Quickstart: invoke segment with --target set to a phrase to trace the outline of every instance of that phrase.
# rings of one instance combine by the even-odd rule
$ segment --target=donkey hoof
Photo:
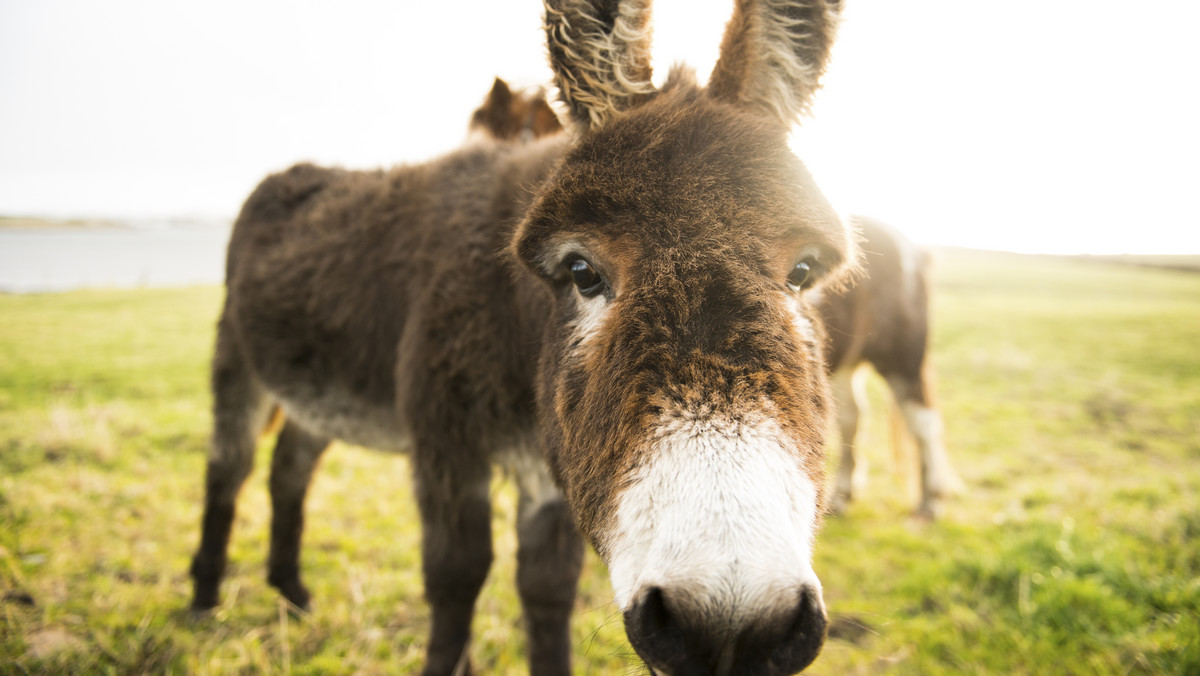
[[[211,588],[197,588],[194,593],[192,602],[190,606],[191,613],[204,613],[210,611],[219,605],[219,594],[216,585],[212,585]]]
[[[187,610],[187,616],[190,621],[198,623],[206,620],[214,615],[214,606],[201,607],[193,603]]]
[[[914,512],[913,517],[919,521],[929,523],[939,520],[943,513],[943,506],[941,500],[927,500],[922,502],[918,508]]]
[[[269,583],[277,589],[288,603],[289,611],[294,615],[311,612],[311,595],[305,586],[296,578],[287,581],[279,582],[269,579]]]
[[[301,589],[300,593],[290,594],[284,593],[283,595],[288,607],[288,612],[295,617],[301,617],[311,613],[311,599],[307,591]]]

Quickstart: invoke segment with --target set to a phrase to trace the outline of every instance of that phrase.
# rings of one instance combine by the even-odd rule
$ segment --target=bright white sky
[[[361,168],[417,161],[452,148],[462,140],[469,115],[497,75],[526,86],[549,82],[540,27],[540,0],[347,0],[339,3],[286,0],[0,0],[0,214],[231,217],[261,176],[302,159]],[[849,0],[839,43],[815,112],[792,143],[842,210],[888,219],[922,242],[1037,252],[1133,252],[1200,253],[1200,41],[1200,3],[1186,0],[1136,4],[1118,0],[1056,0],[1035,4],[930,0]],[[655,9],[656,64],[662,75],[674,61],[687,61],[707,75],[732,1],[660,0]]]

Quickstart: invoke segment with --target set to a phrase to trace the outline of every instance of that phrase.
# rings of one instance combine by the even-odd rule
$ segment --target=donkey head
[[[518,228],[511,250],[550,287],[555,302],[540,356],[538,407],[548,460],[584,533],[606,562],[631,644],[652,669],[671,674],[794,673],[814,660],[824,640],[826,620],[819,581],[811,566],[813,540],[823,509],[823,446],[828,410],[821,328],[806,298],[811,288],[836,282],[855,257],[849,232],[787,145],[788,128],[809,104],[829,54],[837,17],[835,3],[809,0],[739,0],[723,42],[721,57],[705,90],[684,70],[675,70],[660,91],[650,84],[648,0],[546,0],[547,34],[560,95],[570,114],[573,144]]]
[[[513,140],[527,142],[559,132],[563,127],[541,91],[532,94],[520,91],[514,92],[505,81],[497,77],[483,105],[474,111],[469,127],[469,133],[478,134],[494,140],[507,141]]]

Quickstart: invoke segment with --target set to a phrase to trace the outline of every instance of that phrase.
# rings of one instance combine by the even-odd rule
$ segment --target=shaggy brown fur
[[[934,374],[928,357],[929,311],[929,255],[895,229],[864,216],[851,216],[851,223],[859,237],[863,253],[861,272],[846,289],[828,289],[817,303],[828,332],[828,361],[839,383],[849,385],[836,391],[838,416],[842,433],[842,456],[834,502],[839,511],[853,496],[853,477],[863,475],[865,466],[854,456],[861,409],[867,406],[860,385],[850,382],[858,368],[869,363],[887,382],[894,396],[893,439],[899,461],[904,411],[916,407],[938,416],[933,390]],[[473,114],[473,128],[499,140],[515,138],[522,125],[535,139],[562,132],[556,117],[531,126],[532,111],[551,111],[540,93],[513,93],[499,77],[487,102]],[[951,468],[936,432],[912,425],[909,431],[917,444],[921,494],[917,515],[931,520],[939,514],[944,493],[961,490],[961,483]]]
[[[477,143],[422,165],[366,173],[301,165],[267,178],[248,199],[233,229],[227,264],[227,293],[213,365],[215,425],[200,546],[192,565],[197,610],[215,606],[237,494],[251,466],[255,438],[276,404],[286,415],[271,467],[272,525],[268,580],[298,607],[310,602],[297,570],[303,500],[315,462],[333,437],[381,449],[411,450],[423,537],[423,569],[432,618],[425,674],[464,673],[473,604],[492,561],[488,485],[492,461],[511,462],[520,475],[518,577],[533,673],[569,673],[568,621],[581,560],[580,530],[604,557],[620,532],[614,506],[653,458],[656,423],[677,414],[733,420],[768,417],[782,433],[780,448],[811,485],[820,485],[828,397],[819,323],[808,292],[837,280],[855,256],[850,235],[786,144],[788,127],[754,101],[772,99],[775,83],[790,82],[785,109],[812,95],[813,83],[784,68],[764,80],[750,44],[762,34],[727,35],[719,71],[744,73],[752,82],[737,98],[711,94],[678,72],[659,93],[647,88],[646,2],[547,0],[547,33],[560,93],[575,122],[572,132],[529,143]],[[825,618],[819,587],[806,583],[770,603],[729,609],[732,620],[715,623],[667,589],[650,588],[625,610],[630,641],[651,667],[666,673],[793,673],[813,661],[824,638]],[[797,3],[787,14],[828,33],[819,44],[832,41],[831,5]],[[796,34],[769,32],[813,71],[822,71],[829,50],[792,45]],[[788,287],[800,267],[811,272]]]

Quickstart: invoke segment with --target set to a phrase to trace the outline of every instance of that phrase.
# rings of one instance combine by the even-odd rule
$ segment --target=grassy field
[[[886,405],[876,384],[867,455],[873,466],[868,494],[823,528],[816,564],[834,622],[831,639],[810,672],[819,674],[1064,673],[1200,674],[1200,275],[1072,260],[953,251],[942,254],[937,271],[936,356],[950,453],[970,492],[949,504],[946,519],[932,525],[911,520],[913,470],[887,448]],[[266,541],[265,444],[241,500],[222,605],[207,620],[190,619],[187,566],[198,537],[203,466],[210,421],[207,366],[221,289],[105,291],[0,298],[0,673],[411,673],[420,667],[427,617],[420,590],[415,510],[404,459],[342,446],[327,454],[310,495],[304,561],[315,612],[302,619],[290,616],[264,578]],[[482,674],[523,674],[525,652],[513,580],[515,492],[497,479],[496,564],[480,603],[471,655]],[[601,565],[592,556],[582,581],[574,629],[578,674],[641,674],[628,646]]]

